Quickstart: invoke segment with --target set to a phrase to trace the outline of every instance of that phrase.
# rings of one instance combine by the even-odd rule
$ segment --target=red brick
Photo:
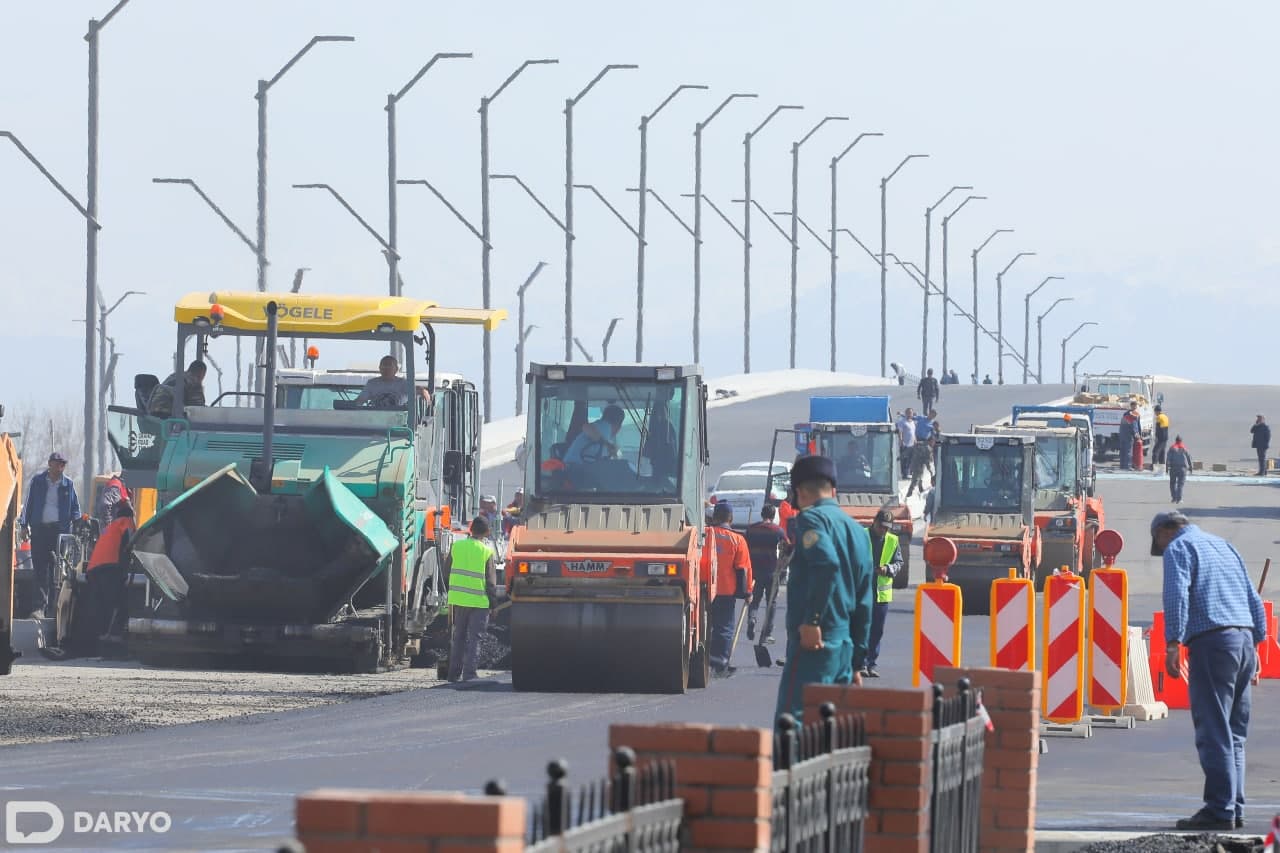
[[[865,849],[877,853],[930,853],[930,844],[927,834],[922,836],[910,835],[870,835],[866,840]]]
[[[994,710],[988,709],[996,733],[1009,730],[1016,731],[1024,731],[1039,730],[1040,722],[1040,715],[1038,710],[1030,709],[1006,711],[1002,710]]]
[[[324,833],[361,835],[364,831],[365,819],[365,795],[318,791],[302,795],[297,798],[295,809],[295,823],[299,833]]]
[[[1039,732],[1032,730],[1015,730],[1011,729],[996,734],[999,748],[1012,751],[1025,751],[1031,753],[1038,753],[1037,745],[1039,740]]]
[[[762,729],[742,727],[744,728],[718,728],[713,730],[711,736],[711,748],[714,753],[772,758],[773,742],[772,732]]]
[[[877,763],[880,768],[880,783],[888,785],[925,785],[929,779],[929,768],[927,764],[916,762],[881,761]]]
[[[770,785],[773,768],[771,759],[723,756],[706,757],[678,757],[676,764],[676,777],[681,783],[693,785],[697,784],[733,787],[766,787]]]
[[[683,753],[707,753],[709,749],[712,727],[708,725],[682,724],[633,725],[615,724],[609,727],[609,748],[613,750],[624,746],[640,752]]]
[[[759,818],[766,820],[770,819],[772,811],[772,791],[768,788],[759,788],[755,789],[716,789],[711,792],[710,814],[717,818],[732,817]]]
[[[990,829],[984,828],[982,834],[982,846],[984,851],[994,850],[998,848],[1009,850],[1023,850],[1030,851],[1034,850],[1034,830],[1028,830]]]
[[[1013,751],[1002,749],[984,755],[984,767],[989,770],[991,769],[1030,770],[1038,767],[1038,751],[1026,750],[1019,750]]]
[[[708,814],[710,801],[710,792],[704,787],[683,786],[678,785],[675,792],[676,796],[684,801],[685,814],[691,818]]]
[[[1021,790],[1034,788],[1036,784],[1036,771],[1032,770],[1021,771],[1014,769],[998,769],[995,774],[997,785],[1002,788],[1008,788]],[[991,776],[989,768],[983,777]]]
[[[522,853],[526,849],[523,838],[485,842],[477,841],[473,842],[447,841],[436,841],[434,848],[434,853]],[[419,853],[426,853],[427,849],[424,845],[411,848]]]
[[[432,849],[430,842],[380,839],[356,838],[346,840],[309,836],[299,838],[308,853],[425,853]]]
[[[1038,710],[1041,703],[1041,692],[1037,690],[1021,690],[989,688],[983,690],[983,703],[989,711],[993,709],[1010,710]]]
[[[1035,822],[1035,808],[999,809],[996,815],[995,826],[1000,829],[1023,830],[1033,830]]]
[[[504,838],[522,837],[525,825],[526,805],[523,798],[465,798],[459,795],[415,794],[395,794],[372,799],[367,806],[367,833],[371,836],[411,837]]]
[[[849,688],[846,697],[846,705],[839,710],[857,711],[864,708],[923,713],[931,711],[932,693],[925,689],[894,689],[873,687]]]
[[[872,748],[873,760],[906,761],[924,762],[930,755],[930,745],[927,738],[912,738],[880,737],[872,736],[867,739]]]
[[[695,848],[718,849],[729,849],[741,851],[767,850],[770,842],[770,824],[764,821],[723,819],[703,819],[690,824],[690,842]]]
[[[1038,689],[1041,685],[1040,675],[1038,671],[1019,671],[996,668],[972,667],[939,667],[935,672],[935,680],[947,686],[949,692],[961,677],[968,677],[975,687],[1008,688],[1018,690]]]
[[[995,788],[982,794],[981,803],[983,812],[1010,809],[1032,809],[1035,804],[1035,793],[1034,789],[1019,790],[1015,789]]]
[[[881,829],[884,834],[895,835],[913,835],[928,834],[929,828],[929,816],[927,812],[921,810],[913,813],[897,812],[883,812],[881,818]],[[872,849],[878,849],[878,845],[874,845]]]
[[[870,796],[870,805],[871,809],[914,811],[924,812],[929,800],[928,792],[923,786],[911,785],[901,786],[879,785],[871,787]],[[885,832],[900,832],[905,830],[890,829],[886,825]],[[885,818],[889,816],[886,811]]]
[[[886,712],[882,726],[876,733],[880,734],[919,737],[926,737],[931,729],[932,725],[932,714],[923,713]]]
[[[811,708],[815,712],[818,707],[824,703],[829,702],[835,704],[838,710],[846,710],[846,695],[851,688],[844,685],[810,684],[803,687],[802,698],[802,703],[805,710],[806,719],[808,720]]]

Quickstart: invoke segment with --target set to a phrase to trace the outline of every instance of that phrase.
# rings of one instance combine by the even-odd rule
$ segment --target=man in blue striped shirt
[[[1158,513],[1151,522],[1152,556],[1163,556],[1163,598],[1167,641],[1166,666],[1170,677],[1181,677],[1180,654],[1182,644],[1189,649],[1187,680],[1197,750],[1205,778],[1203,807],[1192,817],[1176,821],[1178,829],[1222,831],[1243,827],[1245,752],[1251,705],[1251,685],[1257,673],[1256,645],[1264,640],[1266,632],[1263,603],[1251,583],[1241,555],[1226,540],[1202,531],[1178,511]]]

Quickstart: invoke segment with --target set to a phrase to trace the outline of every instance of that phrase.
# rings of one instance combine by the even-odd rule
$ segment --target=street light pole
[[[573,205],[574,189],[573,166],[573,119],[574,109],[581,100],[605,75],[614,70],[632,70],[639,67],[634,64],[609,64],[599,71],[592,79],[576,96],[566,99],[564,112],[565,116],[565,166],[564,207],[565,269],[564,273],[565,299],[565,362],[573,362],[572,304],[573,290]]]
[[[882,179],[880,183],[881,244],[880,249],[880,285],[881,295],[880,366],[882,377],[887,376],[887,267],[885,261],[887,253],[887,187],[890,180],[912,159],[927,158],[928,154],[912,154],[906,156],[890,174]]]
[[[643,362],[643,354],[644,287],[645,283],[648,186],[648,131],[650,122],[678,95],[684,90],[707,90],[709,86],[698,84],[681,84],[674,89],[656,108],[649,113],[641,116],[639,127],[639,168],[637,224],[637,276],[635,358],[636,362]]]
[[[1003,277],[1016,262],[1022,257],[1037,254],[1034,252],[1019,252],[996,277],[997,285],[997,331],[998,383],[1003,385],[1004,336],[1003,331]]]
[[[501,85],[489,96],[481,98],[479,107],[480,157],[480,181],[481,225],[480,229],[482,272],[482,304],[488,310],[491,306],[491,251],[490,182],[490,155],[489,110],[492,102],[527,68],[534,65],[558,64],[559,59],[531,59],[525,61],[507,77]],[[486,326],[483,335],[484,418],[486,423],[492,419],[492,393],[491,388],[492,348],[491,333]],[[517,329],[517,335],[522,334],[522,329]]]
[[[1066,359],[1066,349],[1067,343],[1081,331],[1085,328],[1091,326],[1097,326],[1099,322],[1093,321],[1086,321],[1081,324],[1061,341],[1061,355],[1060,382],[1065,384]]]
[[[701,275],[702,232],[701,228],[703,195],[702,188],[702,146],[703,132],[708,124],[731,102],[738,99],[753,99],[759,97],[753,93],[733,93],[726,97],[707,118],[695,125],[694,140],[693,240],[693,359],[696,364],[700,362]]]
[[[980,377],[979,364],[979,337],[978,306],[979,300],[978,255],[997,235],[1004,233],[1012,233],[1014,229],[1008,228],[995,229],[988,238],[971,252],[972,268],[973,307],[972,313],[974,322],[973,341],[973,377]]]
[[[100,373],[97,391],[98,399],[97,412],[106,413],[109,376],[115,365],[108,367],[106,323],[109,316],[131,295],[145,295],[144,291],[128,290],[122,295],[108,308],[100,292],[97,295],[96,301],[99,312],[98,335]],[[96,457],[105,474],[108,456],[106,447],[107,443],[105,415],[103,413],[96,435],[97,442]]]
[[[258,79],[255,97],[257,101],[257,216],[256,247],[258,255],[257,291],[264,292],[267,288],[266,234],[267,230],[267,110],[268,92],[302,57],[318,44],[324,42],[354,42],[354,36],[315,36],[268,80]],[[258,385],[258,364],[261,360],[262,338],[258,337],[255,344],[255,357],[250,390],[255,390]]]
[[[1038,384],[1043,384],[1043,370],[1042,327],[1043,321],[1056,306],[1061,303],[1073,301],[1073,297],[1060,297],[1043,313],[1037,317],[1037,364],[1036,379]],[[1026,371],[1026,357],[1024,351],[1024,374]],[[1024,380],[1024,385],[1027,384]]]
[[[1090,354],[1096,350],[1103,349],[1109,349],[1109,345],[1093,345],[1078,359],[1072,364],[1073,388],[1078,382],[1078,367]]]
[[[525,342],[529,333],[535,326],[525,326],[525,293],[536,278],[547,264],[540,260],[524,282],[517,290],[518,312],[518,340],[516,350],[516,391],[515,412],[517,416],[523,414],[523,393],[525,354]]]
[[[933,210],[940,206],[954,193],[960,190],[971,191],[973,186],[953,186],[933,205],[925,208],[925,238],[924,277],[927,282],[931,282],[930,274],[931,266],[931,226]],[[930,295],[928,287],[923,290],[922,325],[922,366],[920,376],[925,377],[927,370],[929,310]],[[946,312],[946,306],[944,301],[943,309],[944,323]]]
[[[751,303],[751,223],[752,203],[751,186],[752,142],[755,136],[782,111],[804,109],[799,105],[784,104],[774,108],[756,128],[744,134],[744,188],[743,221],[741,232],[744,253],[743,280],[744,307],[743,364],[744,373],[751,373],[750,347]]]
[[[950,313],[946,308],[950,301],[948,273],[949,261],[949,221],[964,208],[969,202],[977,200],[984,200],[988,197],[977,195],[970,195],[960,202],[950,213],[943,216],[942,225],[942,256],[943,284],[942,288],[943,302],[942,331],[942,373],[947,376],[949,364],[949,323]],[[975,326],[975,336],[977,331]]]
[[[1038,286],[1027,293],[1024,299],[1024,336],[1023,359],[1023,385],[1028,384],[1029,362],[1029,352],[1030,304],[1031,298],[1051,281],[1056,280],[1062,280],[1062,276],[1052,275],[1046,277]],[[1040,381],[1040,377],[1037,373],[1037,380]]]
[[[620,317],[612,318],[602,341],[602,362],[608,363],[608,346],[617,324],[621,321]]]
[[[825,116],[806,134],[791,145],[791,218],[790,289],[790,332],[789,365],[793,370],[796,366],[798,291],[798,259],[799,243],[798,239],[799,215],[798,205],[799,195],[799,158],[801,146],[829,122],[838,121],[848,121],[848,116]]]
[[[830,348],[829,370],[834,373],[837,368],[837,272],[838,252],[837,248],[838,218],[838,164],[864,137],[881,137],[885,134],[878,132],[865,132],[860,134],[838,154],[832,157],[830,164],[830,179],[831,183],[830,198],[830,223],[829,246],[830,272]]]

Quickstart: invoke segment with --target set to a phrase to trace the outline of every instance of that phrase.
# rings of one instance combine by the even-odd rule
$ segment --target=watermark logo
[[[8,801],[5,806],[4,838],[7,844],[24,846],[50,844],[59,840],[67,828],[66,814],[56,804],[45,801]],[[71,831],[76,834],[165,834],[171,829],[172,820],[169,814],[163,811],[75,811],[71,813]]]

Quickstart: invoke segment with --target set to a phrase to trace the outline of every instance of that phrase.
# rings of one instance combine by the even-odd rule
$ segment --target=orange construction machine
[[[18,655],[12,647],[12,637],[14,606],[14,578],[16,567],[18,539],[18,520],[21,506],[22,474],[21,460],[8,433],[0,432],[0,675],[10,674],[13,662]],[[4,414],[4,408],[0,404],[0,419]]]
[[[1032,578],[1040,565],[1040,529],[1035,525],[1033,473],[1035,440],[1027,435],[947,435],[942,436],[937,446],[936,477],[932,498],[932,517],[925,533],[924,552],[933,538],[944,537],[953,541],[959,554],[946,579],[961,587],[965,614],[981,614],[989,612],[991,581],[1008,576],[1009,568],[1014,568],[1020,577]]]
[[[705,687],[709,678],[708,609],[716,587],[714,558],[709,578],[699,567],[707,539],[703,511],[705,469],[708,459],[705,406],[706,389],[696,368],[658,365],[532,364],[526,379],[530,387],[524,521],[509,537],[506,572],[509,593],[512,684],[517,690],[683,692],[688,686]]]

